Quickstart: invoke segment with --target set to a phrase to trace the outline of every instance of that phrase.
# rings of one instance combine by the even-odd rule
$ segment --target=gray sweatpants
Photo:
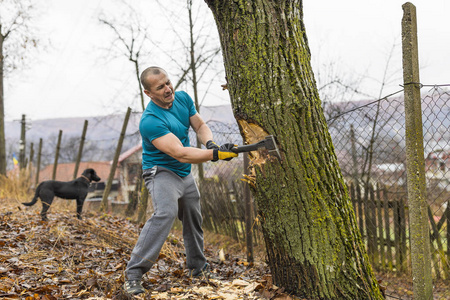
[[[141,280],[142,276],[152,267],[155,262],[177,216],[182,221],[183,229],[183,236],[186,254],[187,266],[188,269],[200,270],[206,264],[206,259],[203,253],[203,231],[201,227],[202,221],[199,190],[191,173],[185,177],[181,177],[166,168],[160,167],[155,167],[144,171],[143,176],[147,187],[151,195],[154,207],[154,213],[144,226],[140,234],[137,242],[132,252],[130,260],[127,265],[126,271],[126,280]]]

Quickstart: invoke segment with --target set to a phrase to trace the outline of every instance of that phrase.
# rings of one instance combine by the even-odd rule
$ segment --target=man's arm
[[[190,163],[192,164],[205,162],[213,159],[213,150],[208,150],[191,147],[184,147],[180,140],[172,133],[169,133],[153,140],[152,143],[157,149],[163,152],[179,161],[183,163]]]
[[[180,140],[172,133],[169,133],[161,137],[155,139],[151,142],[157,149],[183,163],[188,163],[195,164],[213,160],[214,161],[219,159],[228,160],[239,155],[227,149],[203,149],[192,147],[184,147]],[[198,113],[191,117],[190,118],[190,123],[202,143],[206,145],[207,141],[212,140],[212,132],[203,120]]]
[[[207,141],[212,140],[213,140],[213,135],[210,129],[198,113],[197,113],[191,117],[190,118],[190,123],[192,128],[193,128],[196,133],[198,138],[201,142],[202,144],[206,146]]]

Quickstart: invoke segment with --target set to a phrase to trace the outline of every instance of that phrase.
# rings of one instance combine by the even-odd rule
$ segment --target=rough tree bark
[[[289,292],[311,299],[383,299],[368,259],[357,226],[356,220],[336,157],[323,113],[310,63],[310,56],[304,24],[301,0],[205,0],[214,14],[222,45],[226,72],[233,110],[245,142],[253,143],[270,134],[275,136],[282,154],[281,162],[261,151],[251,153],[252,174],[248,179],[257,202],[262,223],[270,267],[275,284],[283,287]]]

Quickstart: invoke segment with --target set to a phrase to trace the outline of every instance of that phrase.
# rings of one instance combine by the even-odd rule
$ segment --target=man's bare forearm
[[[211,140],[213,139],[213,135],[212,132],[209,127],[205,124],[203,124],[198,130],[196,133],[197,133],[198,138],[202,144],[206,146],[207,141]]]

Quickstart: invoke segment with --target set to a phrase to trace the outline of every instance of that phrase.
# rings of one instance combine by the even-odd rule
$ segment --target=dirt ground
[[[39,216],[40,204],[30,208],[25,208],[16,200],[2,200],[0,211],[0,297],[14,299],[129,299],[122,291],[123,272],[139,232],[139,227],[127,218],[98,213],[86,212],[84,220],[80,221],[74,218],[74,208],[55,205],[51,209],[48,222],[41,222]],[[212,266],[214,279],[190,279],[185,272],[183,247],[179,232],[174,230],[165,245],[157,263],[144,278],[143,285],[148,290],[146,294],[139,298],[148,299],[300,299],[288,295],[281,289],[272,284],[270,272],[264,261],[264,251],[260,249],[256,254],[256,262],[250,266],[245,259],[243,246],[226,237],[205,233],[205,252]],[[380,273],[376,275],[385,289],[386,299],[412,299],[412,280],[407,276],[398,276],[394,274]],[[450,282],[436,282],[434,288],[434,299],[450,299]]]

